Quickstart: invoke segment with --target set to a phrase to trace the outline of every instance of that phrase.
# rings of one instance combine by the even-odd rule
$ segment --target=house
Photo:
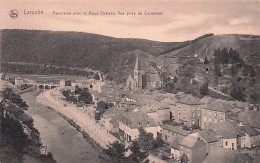
[[[101,122],[101,126],[102,124],[105,128],[106,129],[110,131],[112,131],[112,130],[114,127],[113,123],[110,122],[115,116],[123,114],[125,111],[118,108],[114,106],[110,108],[105,111],[105,114],[104,112],[99,122],[100,124]]]
[[[241,153],[237,151],[234,151],[227,149],[222,148],[217,146],[213,146],[210,151],[210,152],[206,158],[203,162],[204,163],[253,163],[253,159],[248,155],[250,154],[245,153]]]
[[[250,126],[246,125],[248,126],[241,126],[240,128],[244,131],[245,135],[245,137],[241,138],[241,148],[251,148],[259,146],[260,142],[260,132]]]
[[[228,116],[232,109],[230,108],[228,104],[223,101],[217,101],[213,103],[208,105],[204,108],[201,109],[201,128],[204,129],[210,124],[214,123],[218,123],[227,121]]]
[[[157,71],[151,72],[142,70],[141,65],[139,60],[139,56],[137,53],[136,61],[134,69],[134,73],[129,75],[126,82],[126,87],[124,87],[128,90],[134,90],[147,89],[158,88],[162,86],[162,80]]]
[[[18,78],[15,78],[15,86],[20,86],[24,84],[24,80],[20,77],[16,77]]]
[[[177,98],[176,102],[176,106],[173,106],[171,111],[173,116],[174,121],[179,123],[183,123],[189,127],[190,127],[193,125],[201,126],[200,118],[201,120],[201,108],[203,107],[203,103],[197,98],[189,94],[186,95],[182,95]]]
[[[215,137],[219,138],[218,146],[219,144],[219,146],[227,149],[236,150],[241,147],[241,138],[245,136],[244,133],[238,126],[235,122],[225,121],[227,122],[214,123],[210,124],[207,128],[206,131],[215,134]]]
[[[179,137],[175,138],[173,142],[170,146],[171,146],[171,154],[176,161],[179,162],[181,160],[181,156],[182,154],[180,150],[180,142],[185,138],[177,138]]]
[[[198,138],[204,142],[206,143],[206,154],[208,154],[212,146],[214,146],[218,144],[219,139],[216,137],[215,136],[213,133],[205,131],[206,130],[200,131],[200,130],[196,132],[189,134],[191,135]]]
[[[180,126],[173,126],[166,124],[164,125],[162,125],[161,128],[162,140],[167,143],[170,144],[172,144],[176,138],[181,139],[182,139],[187,136],[190,132],[191,131],[182,130],[184,129]]]
[[[187,155],[189,162],[196,163],[201,163],[204,159],[205,161],[206,155],[206,143],[199,139],[199,138],[189,135],[183,139],[180,143],[180,149],[181,153],[185,153]]]
[[[125,111],[120,110],[122,111],[117,112],[109,122],[108,126],[108,130],[110,130],[112,132],[119,132],[119,123],[121,119],[125,113]]]
[[[71,80],[66,80],[62,79],[61,81],[60,79],[60,84],[59,84],[61,88],[65,87],[66,86],[71,86]]]
[[[160,130],[160,126],[151,118],[146,114],[138,108],[136,108],[132,111],[129,111],[125,113],[122,117],[119,122],[119,131],[127,141],[131,141],[136,139],[139,137],[140,131],[139,133],[139,128],[142,127],[146,132],[151,133],[152,133],[154,138],[156,138]]]

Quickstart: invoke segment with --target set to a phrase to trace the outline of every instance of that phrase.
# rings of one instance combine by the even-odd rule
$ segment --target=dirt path
[[[52,153],[56,161],[62,163],[82,163],[80,162],[89,163],[96,163],[100,162],[99,157],[98,159],[98,154],[94,148],[85,140],[81,134],[66,121],[57,114],[50,110],[44,106],[36,102],[35,95],[36,91],[32,92],[28,92],[21,95],[24,100],[26,101],[29,106],[29,110],[25,112],[29,115],[34,119],[34,123],[35,127],[40,133],[42,143],[47,146],[47,151]]]

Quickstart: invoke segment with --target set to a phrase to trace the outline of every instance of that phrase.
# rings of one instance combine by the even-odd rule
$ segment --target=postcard
[[[255,163],[260,162],[259,152],[260,146],[260,88],[259,81],[260,72],[260,0],[222,0],[218,1],[212,0],[197,1],[187,0],[88,0],[84,1],[54,0],[10,0],[0,2],[0,76],[0,163],[10,162],[41,163],[95,163],[110,162],[199,163],[246,162]]]

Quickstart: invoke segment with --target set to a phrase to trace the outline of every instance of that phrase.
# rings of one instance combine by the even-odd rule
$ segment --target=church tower
[[[142,89],[142,77],[141,70],[139,64],[139,57],[137,53],[136,61],[134,69],[134,85],[135,83],[134,88],[138,89]]]

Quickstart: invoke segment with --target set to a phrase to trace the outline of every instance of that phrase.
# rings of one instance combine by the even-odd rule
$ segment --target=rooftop
[[[197,142],[198,140],[199,142],[198,138],[197,138],[193,136],[189,135],[185,137],[180,143],[181,146],[183,146],[187,147],[191,149],[194,147]]]
[[[245,135],[242,133],[244,133],[237,125],[235,122],[231,122],[227,121],[226,122],[222,122],[213,124],[210,124],[206,130],[208,132],[212,132],[213,134],[221,136],[227,139],[233,138],[237,138],[237,135]]]
[[[181,135],[186,136],[190,133],[190,131],[182,130],[184,129],[180,126],[173,126],[166,124],[160,127],[167,130],[168,130],[172,132],[177,133]]]
[[[250,136],[255,136],[260,135],[260,132],[250,126],[246,125],[248,126],[241,126],[240,128],[246,133]]]
[[[205,109],[210,110],[221,112],[228,112],[232,110],[232,109],[228,104],[223,101],[217,101],[207,106]]]
[[[246,154],[244,154],[237,151],[226,149],[216,146],[212,146],[212,148],[209,153],[205,160],[204,159],[203,163],[221,163],[225,162],[232,163],[241,163],[243,156],[248,156],[246,157],[251,158]]]
[[[213,133],[209,132],[206,132],[205,130],[201,131],[198,131],[199,135],[208,143],[217,142],[218,140],[219,139],[215,137]]]
[[[189,94],[185,95],[186,96],[182,95],[182,97],[179,97],[176,102],[179,103],[190,105],[199,105],[203,104],[199,99]]]
[[[143,128],[151,126],[155,127],[157,126],[156,122],[145,113],[144,112],[140,110],[135,110],[137,111],[133,110],[135,111],[126,112],[121,119],[122,123],[123,123],[129,127],[132,128],[136,128],[143,127]]]

